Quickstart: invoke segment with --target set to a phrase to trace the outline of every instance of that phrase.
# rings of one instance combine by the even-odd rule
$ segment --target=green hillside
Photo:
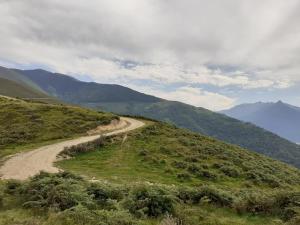
[[[25,98],[49,98],[49,96],[48,96],[42,92],[40,92],[27,86],[22,85],[18,83],[7,79],[1,78],[0,79],[0,95],[8,96],[12,97]]]
[[[71,77],[65,75],[52,73],[42,70],[14,70],[34,82],[50,95],[54,96],[66,102],[120,114],[134,115],[138,115],[172,123],[180,127],[186,128],[199,133],[211,136],[229,143],[235,144],[240,146],[285,162],[300,168],[300,146],[254,125],[249,123],[245,123],[235,119],[208,110],[177,102],[168,101],[140,93],[130,89],[117,85],[112,85],[92,83],[79,81]]]
[[[63,105],[37,103],[3,97],[0,97],[0,158],[6,155],[23,149],[33,147],[31,146],[51,141],[68,138],[78,135],[83,134],[90,129],[94,128],[101,124],[109,123],[115,116],[108,113],[97,112],[85,109]]]
[[[298,225],[300,220],[300,170],[263,156],[223,142],[166,124],[152,121],[145,121],[147,126],[126,135],[103,138],[94,142],[67,149],[62,154],[73,158],[58,162],[58,165],[68,171],[54,175],[42,173],[25,182],[20,183],[13,181],[0,184],[0,198],[2,202],[0,209],[0,224],[71,225],[213,225]]]
[[[297,145],[268,131],[249,123],[242,122],[224,115],[213,112],[203,108],[199,108],[178,102],[166,101],[155,103],[118,103],[120,104],[111,103],[85,104],[90,107],[123,114],[134,115],[138,115],[172,123],[180,127],[189,129],[193,131],[213,137],[226,142],[238,145],[243,147],[282,161],[300,168],[300,147]]]
[[[17,72],[11,69],[10,69],[3,67],[0,66],[0,78],[3,78],[17,83],[20,85],[25,86],[28,88],[35,89],[35,91],[44,92],[42,93],[46,94],[40,87],[28,78]]]

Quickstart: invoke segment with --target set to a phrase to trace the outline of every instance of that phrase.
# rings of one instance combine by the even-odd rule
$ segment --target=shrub
[[[226,175],[229,177],[231,177],[235,178],[240,176],[240,173],[236,168],[227,166],[223,166],[220,168],[220,172],[221,171]]]
[[[239,200],[235,202],[234,206],[235,210],[239,213],[246,213],[244,212],[255,214],[275,215],[281,217],[284,221],[288,221],[293,219],[300,215],[300,193],[286,192],[282,192],[274,194],[255,193],[251,192],[241,193]]]
[[[119,201],[123,199],[124,195],[121,189],[119,188],[114,187],[97,183],[93,183],[88,186],[87,190],[88,196],[89,194],[92,198],[94,200],[98,203],[97,204],[107,209],[112,209],[116,208],[114,204],[114,201]]]
[[[196,189],[190,188],[181,188],[178,190],[177,197],[177,198],[181,200],[185,203],[198,203],[199,201],[198,196],[197,198],[198,192]]]
[[[200,173],[201,169],[197,166],[193,164],[188,167],[188,171],[193,174],[197,174]]]
[[[218,177],[216,174],[211,171],[203,169],[198,172],[196,174],[197,177],[200,177],[212,180],[216,180]]]
[[[9,194],[15,194],[20,186],[21,186],[21,183],[19,181],[15,180],[9,180],[6,184],[5,188],[5,192]]]
[[[173,199],[163,190],[159,188],[153,187],[138,187],[132,191],[129,198],[126,202],[125,204],[131,213],[139,217],[147,216],[148,217],[157,217],[168,213],[172,213],[174,209],[173,203]]]
[[[261,213],[266,214],[271,214],[274,209],[274,202],[271,196],[266,196],[265,194],[261,193],[254,193],[250,192],[250,193],[247,192],[242,194],[241,193],[240,197],[235,203],[233,207],[239,213],[248,213],[257,214]]]
[[[276,187],[280,187],[280,182],[276,177],[269,174],[264,174],[260,172],[253,170],[249,171],[246,174],[247,179],[251,180],[256,184],[266,184],[271,187],[275,188]]]
[[[76,145],[69,147],[65,147],[64,150],[58,155],[65,156],[70,156],[72,157],[78,154],[82,153],[91,152],[89,151],[94,151],[99,148],[103,146],[105,141],[105,137],[104,136],[100,136],[102,137],[96,139],[96,140],[89,142],[77,145]]]
[[[226,206],[230,207],[233,205],[234,201],[234,197],[230,194],[224,191],[220,190],[217,189],[211,186],[204,186],[198,189],[180,189],[177,195],[178,198],[186,203],[198,204],[201,200],[206,199],[210,203],[212,203],[221,206]]]
[[[184,162],[178,161],[174,161],[172,164],[173,167],[180,169],[185,169],[187,166],[188,165]]]
[[[53,208],[62,211],[73,207],[80,204],[92,207],[93,204],[91,199],[84,190],[84,184],[82,180],[78,177],[68,173],[64,172],[65,173],[53,174],[41,173],[30,180],[20,187],[18,189],[20,195],[24,202],[23,206],[29,208],[46,209]]]
[[[182,181],[186,181],[191,180],[191,176],[187,173],[179,173],[178,175],[177,173],[177,177],[180,181],[184,182]]]

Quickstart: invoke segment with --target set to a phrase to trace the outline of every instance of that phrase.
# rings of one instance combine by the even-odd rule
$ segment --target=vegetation
[[[232,188],[253,188],[258,187],[263,189],[299,187],[300,183],[300,171],[297,169],[282,163],[263,156],[223,142],[166,124],[158,122],[149,122],[148,126],[128,134],[126,140],[121,136],[107,137],[96,151],[81,153],[72,159],[60,162],[59,165],[68,170],[88,176],[119,182],[138,182],[142,180],[153,183],[161,183],[170,185],[174,184],[178,185],[182,184],[192,186],[204,184],[212,184],[222,187],[226,186]]]
[[[209,225],[213,224],[224,225],[295,225],[299,223],[300,211],[300,170],[260,155],[226,143],[163,123],[148,120],[145,127],[124,135],[105,137],[83,144],[65,149],[62,153],[68,159],[57,163],[66,171],[56,174],[41,173],[24,182],[12,181],[0,182],[0,225],[22,224],[35,225],[153,225]],[[16,99],[0,98],[1,109],[2,143],[5,149],[31,143],[40,143],[44,141],[68,137],[56,135],[72,135],[80,134],[102,123],[107,123],[116,116],[68,106],[34,103]],[[15,138],[18,125],[22,131],[13,142],[5,141],[7,137]]]
[[[164,101],[156,103],[129,103],[129,104],[100,103],[96,108],[117,113],[121,113],[133,115],[139,115],[171,123],[177,126],[184,128],[228,142],[268,156],[275,159],[282,161],[300,168],[300,146],[276,135],[268,131],[258,127],[250,123],[245,123],[227,116],[220,114],[201,108],[192,106],[177,102]]]
[[[64,139],[83,134],[87,131],[100,125],[108,123],[117,116],[107,113],[97,112],[72,106],[60,105],[37,103],[3,97],[0,97],[0,158],[6,155],[17,151],[24,148],[28,145],[39,144],[60,139]]]
[[[50,97],[43,93],[35,90],[31,88],[6,79],[0,78],[0,95],[10,96],[10,97],[29,98],[50,98]]]
[[[152,121],[144,128],[128,134],[126,140],[121,136],[108,137],[101,140],[101,145],[91,151],[72,151],[69,155],[74,158],[59,162],[60,167],[78,174],[82,174],[88,179],[111,185],[121,185],[126,192],[121,194],[111,190],[92,192],[107,199],[113,194],[116,199],[125,198],[121,205],[136,220],[148,223],[156,217],[155,224],[159,221],[163,224],[169,223],[178,224],[270,224],[298,224],[300,213],[300,171],[297,169],[255,153],[200,135],[162,123]],[[115,208],[105,203],[105,207]]]
[[[29,79],[50,95],[54,96],[66,102],[78,104],[86,107],[95,108],[120,114],[133,115],[139,115],[158,120],[172,123],[179,127],[183,127],[202,134],[214,137],[220,140],[240,146],[263,154],[290,164],[300,168],[300,147],[293,143],[261,128],[249,123],[244,123],[238,120],[201,108],[177,102],[168,101],[140,93],[118,85],[111,85],[81,82],[71,77],[60,74],[55,74],[42,70],[26,70],[28,71],[13,70],[22,76]]]
[[[219,189],[213,186],[201,186],[192,188],[138,183],[128,185],[120,185],[103,182],[89,182],[78,176],[65,172],[57,174],[41,173],[25,182],[9,181],[0,185],[1,189],[2,203],[0,210],[0,225],[6,224],[67,225],[87,224],[92,225],[124,225],[147,224],[176,225],[192,224],[249,225],[254,224],[281,225],[285,224],[296,225],[299,221],[299,208],[300,192],[288,192],[278,191],[268,195],[262,192],[254,193],[244,190],[237,192]]]

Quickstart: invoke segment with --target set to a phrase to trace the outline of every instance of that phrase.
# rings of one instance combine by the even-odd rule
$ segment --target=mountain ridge
[[[245,104],[239,105],[227,110],[221,111],[223,113],[234,118],[244,121],[253,123],[259,126],[276,134],[296,143],[300,143],[299,125],[300,127],[300,109],[299,107],[288,104],[281,101],[271,102],[264,103],[264,102]]]
[[[13,70],[30,79],[46,92],[50,95],[54,96],[63,101],[95,109],[102,110],[125,115],[142,116],[171,123],[180,127],[189,129],[198,133],[211,136],[220,140],[246,148],[296,166],[300,168],[300,147],[274,134],[249,123],[245,123],[221,114],[213,112],[203,108],[199,108],[179,102],[169,101],[141,93],[119,85],[99,84],[80,81],[66,75],[57,74],[42,70]]]

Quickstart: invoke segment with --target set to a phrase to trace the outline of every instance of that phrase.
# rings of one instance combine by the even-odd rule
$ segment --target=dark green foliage
[[[150,219],[160,218],[164,215],[181,215],[181,210],[185,208],[193,208],[197,207],[204,208],[208,206],[218,208],[223,208],[242,215],[248,214],[270,216],[279,218],[286,222],[287,225],[294,225],[299,221],[300,211],[300,193],[292,191],[267,192],[250,190],[230,191],[210,185],[206,185],[199,187],[177,187],[150,185],[146,185],[118,186],[111,184],[97,182],[95,183],[90,183],[80,177],[66,172],[56,174],[41,173],[25,182],[21,182],[10,181],[6,183],[6,191],[2,193],[0,188],[0,214],[3,206],[4,201],[6,205],[9,199],[14,198],[16,203],[38,215],[49,214],[46,225],[72,225],[76,224],[85,225],[129,225],[142,224],[141,221],[147,221]],[[26,224],[24,219],[21,224]],[[36,224],[31,221],[28,224]]]
[[[93,141],[77,145],[76,146],[66,147],[64,149],[60,154],[62,156],[70,156],[72,157],[78,154],[82,153],[86,153],[91,151],[95,151],[95,150],[100,148],[104,145],[105,139],[104,135],[103,137],[102,135],[101,137]]]
[[[240,213],[248,212],[254,214],[259,214],[274,215],[278,216],[285,221],[292,220],[300,215],[300,192],[285,192],[281,191],[277,193],[271,193],[255,192],[247,191],[239,194],[239,200],[235,202],[234,207],[237,212]]]
[[[121,201],[124,197],[124,193],[126,193],[126,190],[122,190],[120,187],[116,187],[107,185],[105,185],[98,183],[92,183],[87,187],[87,191],[88,195],[92,197],[93,200],[97,202],[97,204],[106,209],[115,209],[114,201]]]
[[[236,168],[233,166],[227,166],[225,165],[219,168],[219,170],[223,172],[223,173],[229,177],[231,177],[235,178],[240,176],[240,171]]]
[[[152,187],[139,187],[132,191],[130,198],[126,203],[127,207],[128,207],[130,212],[140,217],[146,216],[149,217],[157,217],[168,213],[172,213],[174,209],[173,200],[163,189]]]
[[[21,185],[21,182],[20,182],[16,180],[9,180],[6,184],[5,191],[6,193],[11,194],[16,194],[18,190],[18,189]]]
[[[187,167],[187,163],[179,161],[174,161],[172,164],[173,167],[180,169],[185,169]]]
[[[221,190],[219,190],[212,186],[203,186],[203,187],[196,189],[180,189],[177,195],[179,199],[187,203],[197,204],[204,200],[209,202],[210,203],[221,206],[231,207],[234,201],[234,196],[231,194]]]
[[[177,173],[177,177],[181,182],[182,180],[182,182],[191,180],[191,176],[187,173],[179,173],[178,175]]]
[[[233,196],[224,191],[219,190],[213,187],[207,186],[203,186],[205,187],[201,187],[194,198],[194,202],[200,201],[204,198],[207,198],[209,201],[210,202],[217,205],[230,207],[233,203],[234,199]]]
[[[73,207],[80,204],[87,205],[91,202],[89,196],[82,191],[82,179],[71,174],[67,173],[62,173],[55,175],[50,175],[45,173],[41,173],[19,188],[19,193],[24,200],[23,206],[30,208],[43,208],[41,209],[53,208],[62,211]]]

